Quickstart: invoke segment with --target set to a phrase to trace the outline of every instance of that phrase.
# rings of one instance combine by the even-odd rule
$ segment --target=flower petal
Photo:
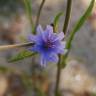
[[[45,30],[45,37],[46,35],[49,39],[53,33],[53,27],[51,25],[47,25],[46,29]]]
[[[36,36],[31,34],[28,36],[28,41],[31,42],[35,42],[36,40]]]
[[[65,44],[66,46],[66,42],[55,42],[55,44],[53,48],[51,48],[51,52],[53,52],[59,54],[65,54],[65,49],[66,51],[65,46],[66,48]]]
[[[45,33],[42,27],[40,26],[42,25],[38,25],[37,30],[37,37],[46,42],[47,38],[46,40],[46,37]]]
[[[65,48],[66,47],[66,43],[67,42],[63,41],[61,43],[62,48]]]
[[[35,37],[34,35],[30,35],[28,39],[30,40],[28,41],[35,42],[35,45],[31,47],[30,48],[31,51],[34,51],[39,53],[41,57],[40,60],[40,62],[41,66],[46,67],[46,65],[48,62],[52,62],[55,63],[53,62],[57,63],[59,59],[58,56],[58,54],[64,54],[68,51],[64,48],[66,48],[65,45],[66,47],[66,43],[62,41],[64,37],[64,33],[62,32],[58,34],[57,33],[53,33],[53,27],[49,25],[47,26],[45,30],[44,31],[40,25],[37,27],[37,34]]]
[[[61,32],[58,34],[55,33],[51,36],[52,42],[55,42],[59,40],[60,42],[63,38],[64,40],[64,34],[65,33]]]
[[[59,48],[58,47],[57,54],[65,54],[65,49]]]
[[[44,55],[43,54],[39,57],[41,57],[40,60],[40,64],[42,67],[46,67],[47,63]]]
[[[38,53],[42,52],[42,48],[38,45],[34,45],[33,47],[29,47],[28,50],[36,52],[40,52]]]
[[[38,35],[34,35],[30,34],[28,37],[28,41],[31,42],[35,42],[33,43],[40,44],[41,46],[42,42],[42,38],[39,36]]]
[[[37,30],[37,34],[42,34],[44,32],[42,27],[40,26],[42,25],[38,25],[37,28],[36,32]]]
[[[58,34],[58,39],[60,40],[64,39],[64,34],[65,33],[61,32]]]
[[[53,53],[50,54],[46,56],[48,57],[46,57],[48,62],[53,62],[57,63],[59,59],[57,54]]]
[[[57,54],[62,54],[63,55],[67,53],[68,51],[68,50],[63,48],[59,48],[54,52],[57,52]]]
[[[57,34],[55,33],[53,34],[52,35],[50,38],[51,41],[54,42],[58,40]]]

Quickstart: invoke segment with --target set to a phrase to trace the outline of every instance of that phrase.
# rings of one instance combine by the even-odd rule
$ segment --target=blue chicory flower
[[[48,24],[46,28],[44,31],[40,25],[39,24],[36,30],[37,34],[35,35],[29,35],[28,39],[30,42],[34,42],[35,43],[34,46],[33,46],[29,49],[34,52],[36,52],[40,54],[40,62],[41,66],[46,66],[46,65],[48,62],[57,63],[59,58],[58,59],[58,54],[64,54],[66,51],[65,46],[66,42],[62,40],[64,39],[64,33],[62,32],[58,33],[58,34],[53,32],[53,27],[49,25]]]

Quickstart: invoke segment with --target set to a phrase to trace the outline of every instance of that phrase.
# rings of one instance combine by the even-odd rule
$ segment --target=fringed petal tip
[[[39,34],[40,34],[44,31],[41,25],[38,25],[36,30],[38,35]]]
[[[28,41],[33,42],[37,41],[36,40],[36,36],[32,34],[28,35]]]
[[[60,32],[58,35],[58,39],[61,40],[63,40],[65,36],[63,32]]]
[[[40,66],[44,68],[47,66],[47,62],[43,55],[41,55],[40,58]]]

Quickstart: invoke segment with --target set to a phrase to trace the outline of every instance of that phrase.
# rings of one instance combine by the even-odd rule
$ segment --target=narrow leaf
[[[66,49],[70,50],[63,56],[62,55],[63,60],[62,58],[62,62],[63,66],[62,64],[63,68],[66,64],[65,62],[67,57],[68,57],[68,55],[70,51],[72,40],[73,40],[76,33],[83,25],[87,19],[90,15],[94,6],[95,0],[92,0],[88,8],[85,13],[80,19],[77,23],[74,28],[70,34],[69,38],[66,45]]]
[[[24,51],[19,53],[15,56],[9,59],[9,62],[16,62],[24,59],[32,56],[36,54],[37,53],[33,53],[29,51],[25,50]]]
[[[68,49],[72,48],[71,47],[72,40],[73,40],[76,33],[83,25],[87,19],[90,15],[92,11],[95,1],[96,0],[92,0],[86,12],[85,13],[80,19],[75,26],[73,30],[70,34],[69,40],[68,40],[66,48]]]
[[[56,32],[58,28],[58,23],[60,18],[63,14],[63,12],[59,12],[55,17],[54,20],[54,24],[53,22],[54,26],[54,32]]]

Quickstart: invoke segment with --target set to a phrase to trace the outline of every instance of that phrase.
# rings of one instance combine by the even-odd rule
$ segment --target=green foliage
[[[96,96],[96,93],[92,93],[91,96]]]
[[[7,72],[12,73],[14,73],[12,72],[16,73],[16,70],[15,69],[4,66],[0,66],[0,72],[3,73],[9,73]]]
[[[25,50],[21,52],[15,56],[9,59],[9,62],[14,62],[19,61],[24,59],[35,55],[37,53],[33,53],[29,51]]]
[[[10,70],[6,67],[2,66],[0,66],[0,72],[1,72],[5,73],[9,71]]]
[[[55,17],[54,20],[54,24],[53,22],[54,26],[54,32],[56,32],[58,28],[58,23],[60,18],[63,14],[63,12],[59,12]]]
[[[83,25],[87,19],[90,15],[92,11],[95,1],[96,0],[92,0],[88,8],[85,13],[80,19],[77,23],[74,28],[70,34],[69,40],[68,40],[66,48],[68,49],[72,48],[71,47],[72,40],[73,40],[76,33]]]
[[[70,31],[70,35],[66,45],[66,49],[68,49],[68,52],[63,56],[62,57],[62,62],[61,60],[62,64],[63,69],[66,65],[66,63],[65,62],[69,52],[71,48],[72,39],[73,41],[75,34],[79,31],[77,30],[81,30],[80,29],[83,25],[87,19],[90,15],[94,6],[95,0],[92,0],[88,8],[84,14],[77,23],[72,31],[71,33]]]

